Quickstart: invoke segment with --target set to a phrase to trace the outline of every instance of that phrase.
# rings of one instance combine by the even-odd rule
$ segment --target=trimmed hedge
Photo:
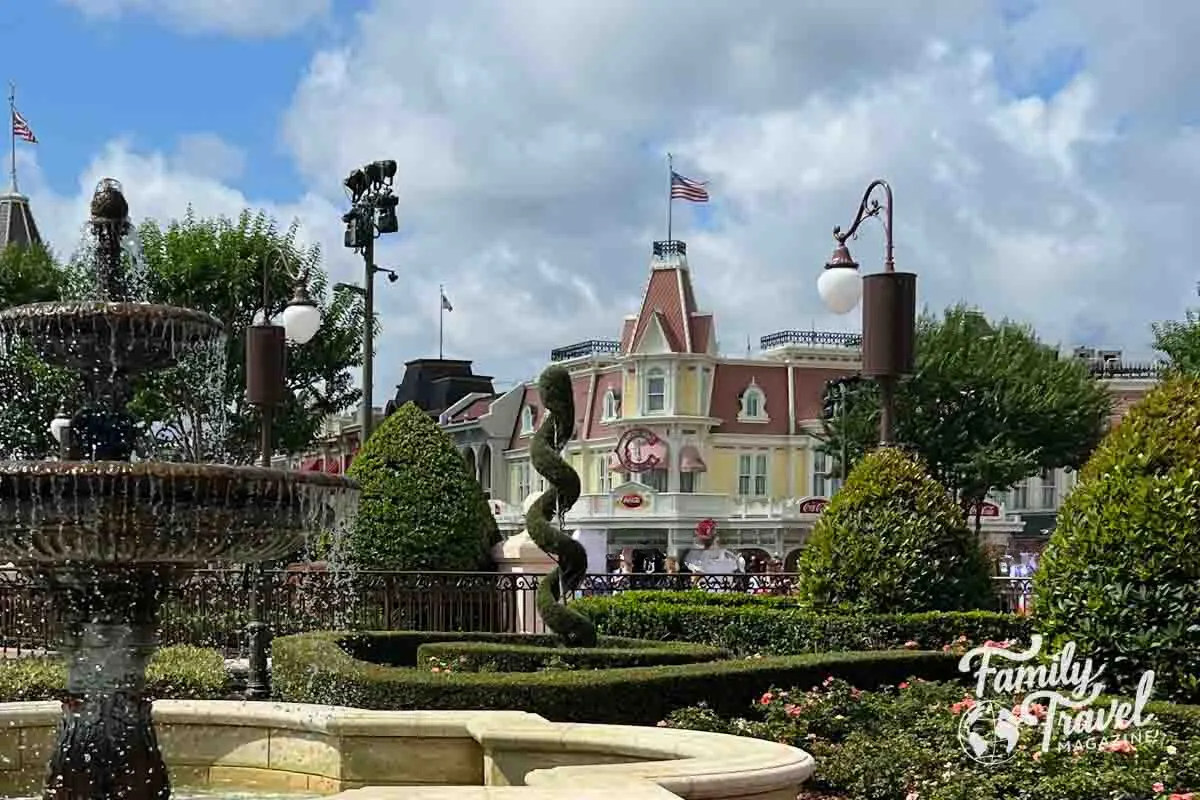
[[[192,646],[169,646],[156,651],[147,669],[147,693],[150,697],[168,699],[220,699],[225,693],[228,679],[223,658],[216,651]],[[67,664],[63,659],[44,657],[28,657],[0,661],[0,702],[60,700],[66,690]]]
[[[938,650],[963,634],[971,641],[1015,639],[1028,642],[1033,626],[1028,617],[992,612],[934,612],[887,615],[835,615],[794,608],[761,597],[757,602],[728,605],[687,605],[671,602],[656,602],[645,594],[633,598],[631,593],[611,598],[582,598],[572,604],[595,621],[600,632],[609,635],[661,641],[682,641],[709,645],[742,655],[758,653],[776,655],[816,652],[879,650],[902,647],[913,641],[922,649]]]
[[[407,632],[344,633],[320,632],[277,638],[273,645],[273,685],[278,699],[286,702],[325,703],[372,709],[501,709],[529,711],[557,721],[654,725],[672,710],[703,702],[721,713],[738,714],[768,685],[815,685],[831,675],[865,686],[875,686],[917,677],[933,680],[960,680],[956,658],[939,652],[898,651],[813,654],[784,657],[764,657],[701,663],[595,670],[556,670],[528,673],[438,672],[370,660],[369,654],[393,655],[430,635]]]
[[[718,648],[688,643],[668,642],[643,643],[639,646],[614,646],[611,639],[602,641],[599,648],[548,647],[525,644],[458,641],[420,644],[417,651],[416,667],[420,669],[463,672],[517,672],[528,673],[546,670],[588,670],[712,662],[723,659],[726,654]]]
[[[704,589],[663,590],[627,590],[614,595],[595,595],[584,599],[594,599],[625,602],[648,602],[669,605],[700,606],[785,608],[797,608],[803,605],[801,599],[794,595],[753,594],[748,592],[734,591],[712,591]]]

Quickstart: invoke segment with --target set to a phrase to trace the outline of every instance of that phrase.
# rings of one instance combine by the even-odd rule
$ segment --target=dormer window
[[[645,409],[647,414],[662,413],[666,410],[666,373],[660,368],[653,368],[647,372],[645,388]]]
[[[520,420],[520,431],[522,435],[527,435],[535,432],[536,408],[531,405],[527,405],[522,408]]]
[[[605,394],[603,400],[602,421],[618,420],[621,416],[621,400],[620,395],[616,394],[611,388]]]
[[[760,386],[752,379],[751,383],[743,392],[740,398],[740,407],[737,421],[748,422],[768,422],[769,418],[766,409],[766,397]]]

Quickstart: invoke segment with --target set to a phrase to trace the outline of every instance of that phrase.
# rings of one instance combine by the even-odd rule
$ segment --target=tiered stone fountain
[[[9,561],[53,587],[70,617],[64,649],[70,661],[68,686],[43,796],[47,800],[161,800],[170,797],[169,780],[151,720],[151,701],[144,695],[146,666],[156,646],[156,616],[162,600],[189,568],[215,561],[250,563],[279,558],[301,547],[306,533],[328,525],[355,495],[353,482],[342,477],[253,467],[134,460],[136,427],[127,409],[139,374],[171,367],[191,351],[210,346],[223,335],[221,322],[204,312],[137,301],[121,243],[131,232],[126,199],[118,182],[105,179],[93,195],[90,220],[97,299],[33,304],[0,311],[1,343],[26,342],[48,363],[80,372],[88,401],[72,418],[70,451],[64,460],[0,462],[0,563]]]

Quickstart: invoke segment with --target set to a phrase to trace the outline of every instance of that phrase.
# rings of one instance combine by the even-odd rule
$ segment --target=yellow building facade
[[[679,557],[694,546],[697,524],[714,520],[722,546],[740,552],[750,570],[792,567],[825,503],[839,485],[829,472],[817,438],[827,382],[860,371],[859,339],[855,335],[808,331],[786,331],[763,337],[758,355],[732,358],[719,355],[714,318],[697,307],[684,243],[659,241],[656,245],[639,310],[622,321],[620,339],[588,341],[553,351],[550,358],[572,373],[576,411],[576,436],[563,454],[580,475],[583,493],[565,521],[589,550],[590,570],[606,571],[617,554],[624,553],[642,570],[661,570],[666,557]],[[546,414],[531,382],[498,397],[470,395],[443,413],[441,422],[476,465],[489,464],[480,471],[502,530],[520,531],[526,501],[545,486],[529,462],[529,441]],[[651,439],[660,463],[638,474],[624,468],[616,452],[620,438],[632,431]],[[991,503],[983,523],[987,536],[1000,540],[1022,525]]]

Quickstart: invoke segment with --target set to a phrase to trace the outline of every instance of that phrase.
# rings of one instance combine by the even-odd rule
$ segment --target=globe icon
[[[980,701],[961,718],[958,731],[958,738],[964,750],[971,758],[985,765],[994,765],[1006,762],[1014,756],[1019,737],[1021,721],[1010,710],[992,701]]]

